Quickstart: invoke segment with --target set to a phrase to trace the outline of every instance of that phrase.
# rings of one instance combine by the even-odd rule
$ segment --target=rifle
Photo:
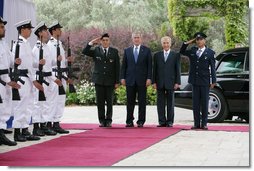
[[[39,71],[37,72],[38,74],[37,73],[38,77],[36,79],[42,86],[43,84],[43,83],[48,86],[49,86],[49,83],[44,79],[43,66],[44,65],[39,64]],[[45,95],[43,91],[39,90],[39,101],[46,101],[46,99]],[[42,35],[41,38],[41,43],[39,53],[39,62],[42,58],[43,60],[43,56],[42,41]]]
[[[25,84],[25,80],[24,82],[20,77],[20,71],[18,70],[18,66],[20,65],[16,64],[15,60],[18,58],[19,58],[20,45],[19,44],[19,34],[18,36],[18,41],[16,42],[15,53],[14,67],[13,72],[11,69],[10,74],[11,80],[17,83],[18,81],[24,85]],[[14,88],[12,88],[12,100],[20,100],[19,90]]]
[[[61,61],[58,60],[58,56],[60,55],[59,38],[58,36],[57,38],[57,55],[56,53],[57,57],[56,55],[57,61],[57,78],[62,81],[62,78],[64,78],[62,69],[61,68]],[[66,94],[64,88],[63,84],[62,86],[59,86],[59,95],[63,95]]]
[[[72,68],[72,63],[69,61],[68,60],[67,67],[67,77],[71,79],[73,78],[78,79],[77,77],[73,75],[73,71],[78,71],[79,68]],[[69,84],[69,92],[72,93],[76,93],[76,92],[75,88],[73,84]],[[71,50],[70,46],[69,37],[68,38],[68,46],[67,57],[71,56]]]
[[[11,48],[10,50],[12,53],[13,49],[13,44],[16,42],[12,40],[11,41]]]

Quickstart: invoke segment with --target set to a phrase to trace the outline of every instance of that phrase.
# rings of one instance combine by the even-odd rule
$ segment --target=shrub
[[[95,88],[93,84],[88,82],[89,81],[81,81],[80,85],[77,86],[77,99],[79,100],[79,104],[84,105],[92,105],[96,104],[96,99]]]

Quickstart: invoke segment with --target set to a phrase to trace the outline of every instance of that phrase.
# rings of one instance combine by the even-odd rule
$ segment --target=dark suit
[[[164,51],[157,52],[154,56],[153,80],[153,81],[157,86],[157,106],[159,122],[160,125],[167,125],[171,124],[172,125],[174,121],[174,87],[175,83],[180,85],[180,54],[175,52],[171,50],[165,63],[164,55]],[[167,117],[165,117],[165,102],[167,99]]]
[[[130,47],[124,50],[124,55],[122,63],[121,74],[121,79],[125,79],[126,81],[127,97],[127,116],[126,123],[128,124],[133,123],[134,117],[134,109],[135,105],[136,95],[138,92],[138,96],[139,114],[137,124],[144,124],[146,119],[146,90],[147,92],[146,83],[147,79],[152,79],[152,58],[150,49],[145,46],[141,45],[140,47],[140,51],[139,51],[137,63],[135,61],[133,51],[133,46]]]
[[[118,50],[114,48],[110,47],[109,48],[106,57],[104,54],[102,47],[98,46],[93,49],[92,50],[90,45],[87,45],[84,49],[82,53],[93,58],[95,64],[93,73],[92,80],[95,84],[98,113],[99,121],[101,124],[110,123],[112,122],[112,113],[113,97],[114,85],[119,83],[119,76],[120,62],[118,52]],[[105,100],[107,104],[107,108],[106,117],[105,116]]]
[[[207,126],[208,109],[209,93],[209,87],[211,83],[211,79],[212,79],[212,83],[216,83],[215,59],[214,57],[215,53],[215,52],[207,47],[200,57],[196,55],[198,48],[193,46],[190,50],[186,50],[188,45],[183,43],[183,44],[180,50],[180,53],[184,55],[189,57],[190,61],[189,77],[188,82],[193,85],[192,86],[193,109],[194,119],[194,126],[199,127],[200,127],[200,110],[202,113],[202,120],[201,127],[206,126]]]

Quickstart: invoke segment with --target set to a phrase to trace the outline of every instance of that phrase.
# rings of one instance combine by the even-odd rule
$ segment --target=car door
[[[226,99],[230,112],[233,112],[242,111],[244,106],[246,106],[246,100],[248,100],[249,92],[248,88],[249,89],[247,85],[249,85],[249,81],[248,74],[249,76],[249,71],[245,70],[247,69],[246,64],[248,57],[248,52],[246,51],[241,51],[237,52],[231,52],[224,55],[218,63],[216,72],[218,85],[220,86]]]

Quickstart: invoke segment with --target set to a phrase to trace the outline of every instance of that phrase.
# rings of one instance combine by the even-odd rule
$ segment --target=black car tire
[[[208,116],[208,122],[213,123],[223,122],[227,117],[228,115],[228,107],[225,99],[222,93],[217,89],[211,89],[209,95],[209,99]]]

